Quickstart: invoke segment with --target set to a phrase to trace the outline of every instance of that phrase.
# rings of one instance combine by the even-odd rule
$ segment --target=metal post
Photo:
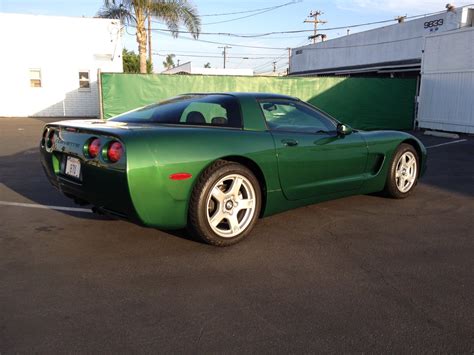
[[[223,50],[223,67],[225,70],[226,66],[227,50],[228,49],[233,48],[229,46],[222,46],[224,47],[219,47],[217,48],[222,48]]]
[[[100,67],[97,71],[97,84],[98,88],[99,104],[99,117],[102,121],[104,119],[103,108],[103,104],[102,85],[101,74],[101,70]]]

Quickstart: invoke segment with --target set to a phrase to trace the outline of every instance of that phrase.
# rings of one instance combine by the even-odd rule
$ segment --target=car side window
[[[149,123],[166,124],[173,124],[199,126],[206,126],[242,128],[242,119],[240,105],[238,99],[230,95],[211,94],[209,95],[185,95],[176,97],[121,114],[111,119],[112,121],[121,122]]]
[[[334,132],[336,131],[336,124],[322,113],[302,103],[296,101],[284,100],[260,100],[260,106],[265,117],[269,129],[275,131],[283,131],[309,133]]]
[[[205,124],[218,125],[227,125],[228,118],[226,109],[220,105],[216,103],[200,102],[191,102],[186,108],[183,112],[180,118],[181,123]]]

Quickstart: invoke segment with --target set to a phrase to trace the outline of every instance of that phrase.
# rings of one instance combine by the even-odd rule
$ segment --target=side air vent
[[[383,154],[377,154],[374,158],[372,162],[372,166],[370,170],[370,171],[372,175],[377,175],[382,167],[385,157]]]

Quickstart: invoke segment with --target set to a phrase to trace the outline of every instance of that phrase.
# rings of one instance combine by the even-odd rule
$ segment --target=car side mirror
[[[351,134],[353,131],[351,127],[347,125],[339,123],[337,126],[337,131],[338,135],[343,136]]]

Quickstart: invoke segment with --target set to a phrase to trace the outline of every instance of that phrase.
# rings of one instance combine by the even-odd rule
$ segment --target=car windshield
[[[233,127],[242,127],[242,122],[239,103],[237,99],[230,95],[183,95],[167,100],[131,111],[125,113],[115,117],[111,121],[135,123],[153,123],[168,124],[191,125],[210,126]]]

